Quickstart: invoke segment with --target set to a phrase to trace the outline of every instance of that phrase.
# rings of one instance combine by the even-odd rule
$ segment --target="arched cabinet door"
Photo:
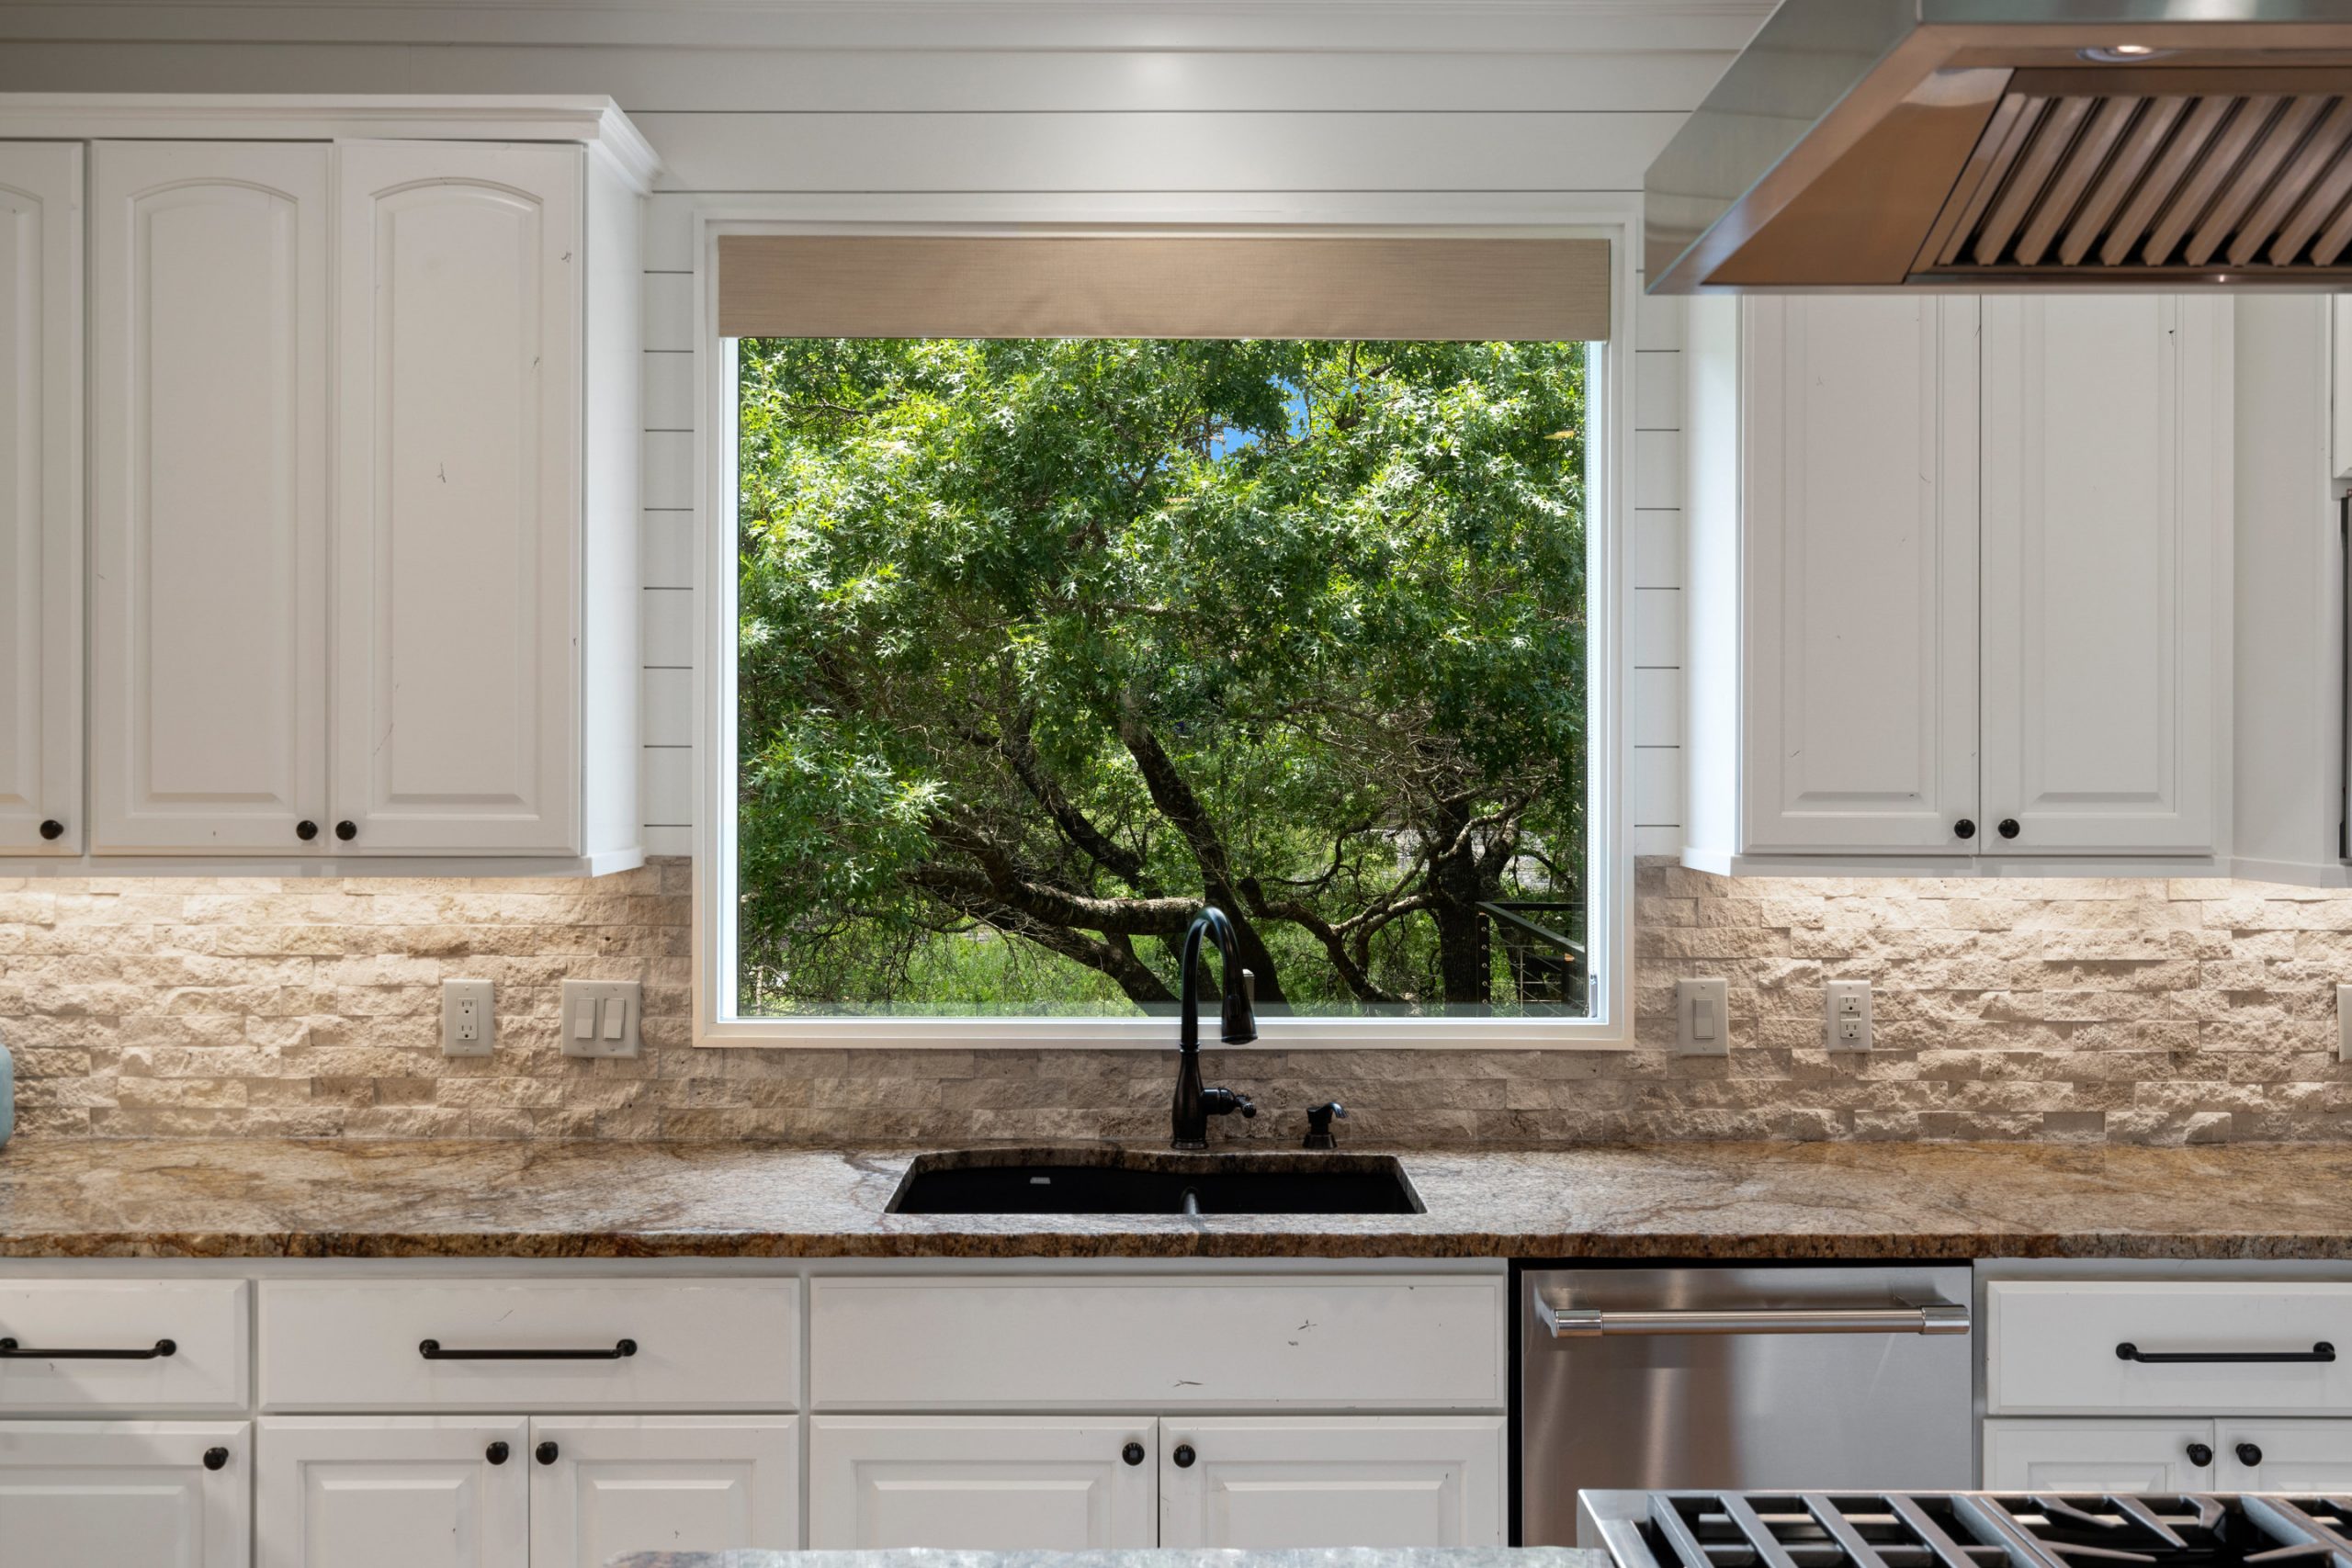
[[[297,830],[323,813],[325,795],[329,151],[323,144],[100,142],[92,151],[91,753],[94,849],[103,852],[315,852],[324,842]]]
[[[73,853],[82,847],[82,148],[64,142],[0,142],[0,854]]]
[[[341,852],[575,852],[579,840],[580,397],[582,152],[577,146],[348,142],[338,147],[338,428],[334,809]]]

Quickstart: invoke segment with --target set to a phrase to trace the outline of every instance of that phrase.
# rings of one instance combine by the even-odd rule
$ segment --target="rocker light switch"
[[[1688,1055],[1726,1055],[1728,1052],[1727,980],[1716,979],[1685,979],[1677,983],[1678,1054]]]
[[[633,1058],[639,1055],[640,1043],[641,987],[637,982],[563,981],[561,1034],[566,1056],[594,1058]]]

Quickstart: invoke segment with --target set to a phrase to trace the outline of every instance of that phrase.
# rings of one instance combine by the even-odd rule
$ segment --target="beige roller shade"
[[[718,243],[719,331],[723,336],[978,338],[1078,337],[1600,341],[1608,335],[1610,299],[1607,241],[1546,239],[784,236],[722,236]]]

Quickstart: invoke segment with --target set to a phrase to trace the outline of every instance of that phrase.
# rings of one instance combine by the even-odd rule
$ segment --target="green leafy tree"
[[[1585,822],[1584,352],[1579,344],[1116,340],[746,340],[741,344],[740,874],[746,1010],[876,1006],[1146,1008],[1173,1000],[1176,942],[1204,898],[1231,913],[1262,1003],[1320,1009],[1488,1004],[1495,986],[1480,900],[1580,895]]]

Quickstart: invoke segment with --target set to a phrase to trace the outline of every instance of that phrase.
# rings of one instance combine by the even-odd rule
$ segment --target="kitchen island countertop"
[[[745,1551],[634,1554],[616,1559],[611,1568],[1611,1568],[1605,1551],[1538,1547],[1534,1548],[1351,1548],[1247,1551],[1151,1549],[1072,1552],[940,1551]]]
[[[0,1257],[331,1257],[613,1258],[647,1257],[1354,1257],[1956,1260],[1984,1257],[2352,1259],[2352,1145],[2150,1147],[2010,1144],[1716,1144],[1396,1151],[1427,1211],[1415,1215],[1119,1216],[914,1216],[886,1212],[914,1150],[848,1152],[729,1144],[32,1140],[0,1148]]]

